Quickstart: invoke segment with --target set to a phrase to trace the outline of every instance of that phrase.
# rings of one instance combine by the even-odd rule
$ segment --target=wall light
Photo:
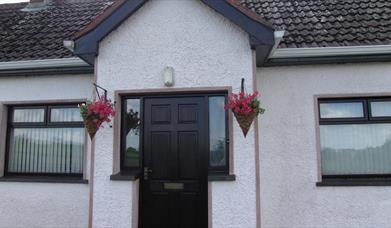
[[[165,66],[163,73],[163,77],[164,85],[168,87],[170,87],[174,85],[174,69],[173,67],[167,66],[166,68]]]

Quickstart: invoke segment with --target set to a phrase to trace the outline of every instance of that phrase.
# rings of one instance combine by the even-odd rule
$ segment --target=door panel
[[[170,173],[168,169],[169,167],[165,165],[169,162],[170,158],[171,139],[171,135],[170,132],[154,132],[152,133],[151,134],[151,153],[150,158],[151,166],[149,167],[153,167],[153,171],[149,176],[153,179],[164,178],[168,178]]]
[[[202,227],[197,218],[200,217],[199,210],[198,212],[197,208],[193,206],[196,205],[198,196],[194,193],[181,193],[180,196],[180,227]]]
[[[146,228],[207,228],[207,166],[208,162],[207,129],[206,97],[163,97],[161,98],[144,98],[144,140],[143,177],[141,181],[141,227]]]
[[[189,178],[189,179],[193,178],[197,178],[198,172],[198,165],[199,163],[197,146],[198,144],[198,136],[197,132],[178,132],[178,140],[179,172],[179,177],[183,179]]]

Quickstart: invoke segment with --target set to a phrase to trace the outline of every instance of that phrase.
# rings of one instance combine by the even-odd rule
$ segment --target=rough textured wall
[[[252,57],[247,34],[199,1],[190,0],[186,1],[159,0],[149,2],[102,41],[98,58],[98,84],[108,89],[110,96],[117,90],[163,88],[162,72],[165,66],[172,66],[175,70],[175,88],[184,88],[226,86],[233,86],[235,91],[239,89],[241,76],[246,78],[246,85],[248,89],[252,89]],[[255,227],[256,216],[255,203],[255,180],[254,141],[252,129],[245,140],[238,126],[235,121],[234,126],[234,159],[237,182],[219,182],[212,183],[212,214],[214,228],[228,228],[232,227],[249,228]],[[106,128],[99,132],[96,138],[96,155],[94,197],[94,227],[106,226],[111,227],[129,227],[132,222],[132,182],[124,182],[120,183],[109,180],[113,164],[113,129]]]
[[[88,224],[88,185],[84,184],[70,184],[48,183],[30,183],[0,182],[0,199],[1,203],[0,212],[0,228],[14,228],[19,227],[28,228],[33,227],[54,228],[85,228]]]
[[[56,76],[45,76],[23,77],[0,77],[0,102],[7,101],[23,101],[46,100],[54,100],[58,99],[62,100],[67,99],[78,99],[91,97],[92,87],[92,75],[60,75]]]
[[[389,227],[391,223],[391,200],[389,196],[391,192],[391,187],[316,187],[315,184],[318,180],[314,106],[314,94],[373,93],[390,92],[391,84],[391,65],[386,63],[358,64],[264,68],[258,70],[258,77],[262,98],[262,102],[267,111],[262,117],[260,123],[261,193],[261,218],[263,227]]]
[[[21,227],[45,227],[49,228],[58,227],[65,227],[82,228],[87,227],[88,221],[88,198],[89,186],[85,184],[36,183],[26,183],[0,182],[0,228]],[[6,101],[25,101],[65,99],[80,99],[90,97],[92,76],[90,75],[62,75],[57,76],[21,77],[14,77],[0,78],[0,103]],[[0,143],[6,142],[1,137]]]

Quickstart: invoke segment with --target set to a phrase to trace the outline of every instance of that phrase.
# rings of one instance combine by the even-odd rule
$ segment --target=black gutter
[[[94,72],[94,67],[92,66],[81,66],[77,67],[58,67],[36,68],[16,69],[0,70],[0,77],[19,76],[40,76],[53,75],[84,74],[93,74]]]
[[[257,63],[257,67],[262,67],[285,66],[309,65],[322,64],[336,64],[357,63],[380,62],[387,62],[391,61],[391,54],[379,54],[375,55],[356,55],[338,56],[316,57],[311,57],[289,58],[280,58],[270,59],[266,62],[262,64]]]

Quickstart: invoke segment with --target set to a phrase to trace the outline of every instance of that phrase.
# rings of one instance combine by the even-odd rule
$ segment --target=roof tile
[[[28,3],[4,4],[0,4],[0,62],[23,60],[30,60],[52,58],[63,58],[72,57],[74,54],[63,46],[63,40],[69,38],[76,32],[84,27],[100,13],[106,8],[112,4],[114,0],[65,0],[61,1],[53,1],[46,9],[28,12],[21,11]]]
[[[244,6],[249,8],[262,16],[265,20],[270,22],[278,29],[282,29],[286,31],[285,35],[280,44],[279,48],[323,47],[369,45],[386,45],[391,44],[391,5],[391,0],[238,0]],[[284,20],[279,20],[279,13]]]
[[[326,47],[391,44],[391,0],[237,0],[241,5],[250,9],[272,24],[276,30],[285,30],[285,34],[278,48]],[[71,38],[95,18],[109,6],[113,4],[115,0],[60,0],[50,4],[46,9],[34,12],[25,12],[21,11],[28,3],[0,4],[0,62],[9,61],[56,58],[65,58],[73,56],[72,52],[63,47],[63,40]]]

